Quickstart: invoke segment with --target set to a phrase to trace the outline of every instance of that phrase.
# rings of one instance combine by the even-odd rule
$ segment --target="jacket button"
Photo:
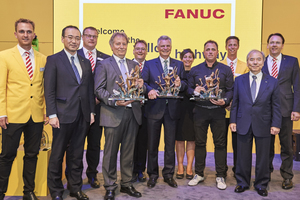
[[[32,98],[33,98],[33,96],[29,97]]]

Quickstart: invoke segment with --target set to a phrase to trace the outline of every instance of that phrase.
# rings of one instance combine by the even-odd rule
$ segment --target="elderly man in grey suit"
[[[128,43],[128,39],[126,34],[122,32],[115,32],[111,37],[109,43],[113,52],[112,56],[98,63],[95,71],[95,94],[101,103],[100,118],[100,126],[104,126],[105,142],[102,169],[104,180],[104,185],[106,192],[104,199],[107,200],[112,200],[115,196],[115,190],[118,185],[116,184],[117,178],[117,154],[121,143],[120,156],[121,180],[121,187],[120,192],[126,193],[134,197],[142,197],[141,193],[135,190],[131,183],[133,166],[133,157],[135,141],[139,126],[142,122],[142,115],[140,102],[136,101],[108,100],[114,94],[113,91],[118,89],[116,82],[120,82],[120,75],[125,82],[126,78],[126,74],[136,67],[136,62],[125,58]],[[138,84],[141,89],[143,86],[143,80],[138,78]]]

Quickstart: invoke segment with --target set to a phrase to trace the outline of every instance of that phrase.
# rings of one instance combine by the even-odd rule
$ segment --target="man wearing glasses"
[[[68,179],[70,194],[71,197],[75,197],[79,200],[89,200],[88,196],[81,191],[82,183],[82,175],[83,167],[82,162],[85,138],[90,125],[94,122],[94,118],[95,100],[93,92],[93,78],[91,65],[88,60],[77,54],[77,50],[80,44],[81,36],[79,29],[75,26],[67,26],[62,31],[62,38],[61,40],[64,45],[64,50],[47,58],[44,81],[47,116],[50,118],[49,123],[52,127],[53,134],[52,151],[49,162],[48,173],[48,185],[52,199],[58,200],[62,200],[64,189],[61,179],[62,173],[62,163],[65,151],[68,148],[66,155],[66,160],[68,168]]]
[[[100,142],[102,134],[102,128],[99,124],[100,120],[100,103],[96,97],[95,116],[95,121],[90,127],[87,135],[87,139],[88,145],[87,143],[86,159],[88,166],[86,172],[87,178],[88,176],[88,181],[93,188],[99,188],[100,184],[97,178],[97,172],[98,174],[97,168],[99,163],[100,155]],[[110,56],[101,52],[96,49],[98,34],[97,29],[93,27],[86,27],[83,31],[82,42],[83,40],[83,47],[76,52],[81,56],[84,57],[90,61],[93,74],[95,74],[95,67],[97,63],[106,58],[110,57]]]

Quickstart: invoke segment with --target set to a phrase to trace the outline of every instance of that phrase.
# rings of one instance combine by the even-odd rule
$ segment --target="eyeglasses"
[[[146,51],[146,49],[144,48],[135,48],[136,51]]]
[[[63,36],[66,37],[71,41],[75,39],[75,41],[80,41],[81,39],[81,37],[77,36],[67,35],[69,36]]]
[[[97,39],[99,37],[96,35],[90,35],[84,34],[84,36],[90,39],[90,38]]]

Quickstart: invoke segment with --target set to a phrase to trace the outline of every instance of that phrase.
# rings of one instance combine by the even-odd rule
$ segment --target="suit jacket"
[[[109,57],[110,57],[110,56],[104,53],[97,50],[96,49],[97,55],[96,60],[96,64],[94,65],[97,65],[97,63]],[[84,58],[86,58],[84,54],[83,48],[82,48],[78,50],[77,53]]]
[[[43,76],[44,74],[46,60],[46,56],[34,50],[35,66],[34,73],[31,81],[26,68],[26,67],[18,49],[17,46],[13,47],[13,48],[0,52],[0,116],[7,115],[9,123],[25,123],[29,120],[30,116],[34,122],[43,122],[45,113],[44,92]]]
[[[274,78],[266,74],[263,75],[258,93],[256,98],[254,102],[252,100],[249,77],[249,73],[240,76],[235,79],[233,100],[231,108],[231,116],[230,123],[237,123],[237,133],[245,136],[248,132],[251,125],[253,133],[256,137],[266,137],[270,135],[270,127],[276,127],[281,128],[280,102],[279,93],[278,81]]]
[[[281,113],[283,117],[290,117],[292,111],[299,112],[300,112],[300,91],[299,66],[298,59],[294,57],[285,55],[282,55],[282,58],[278,75],[277,80],[278,78],[279,89],[281,104]],[[269,74],[267,59],[266,60],[262,69],[263,73]]]
[[[156,58],[145,62],[142,74],[146,88],[146,93],[148,94],[150,90],[154,89],[158,89],[159,87],[155,82],[155,81],[159,82],[158,76],[162,77],[163,72],[163,68],[161,62],[159,58]],[[164,115],[166,104],[166,100],[157,98],[158,99],[148,100],[145,106],[145,113],[147,118],[156,119],[161,119]],[[187,87],[187,80],[185,72],[183,62],[170,58],[170,67],[177,67],[177,75],[179,75],[181,82],[180,95],[183,95]],[[168,99],[170,117],[174,120],[180,118],[180,110],[181,100],[175,99]],[[165,85],[165,82],[161,77],[161,83]],[[174,77],[172,80],[174,81]]]
[[[125,110],[123,106],[116,106],[114,100],[108,100],[108,98],[112,97],[114,88],[116,90],[120,87],[116,83],[116,81],[120,82],[121,72],[117,63],[115,59],[112,56],[100,62],[98,62],[95,71],[95,77],[94,75],[95,83],[95,94],[97,98],[101,101],[100,120],[100,126],[111,127],[117,127],[120,123],[122,119]],[[132,102],[132,109],[136,120],[139,125],[142,123],[142,119],[141,106],[139,101]],[[126,60],[127,65],[129,71],[133,70],[137,64],[137,63],[131,60],[127,59]]]
[[[235,69],[234,78],[236,78],[238,74],[238,76],[246,73],[249,72],[249,68],[248,68],[246,63],[242,61],[241,62],[238,58],[237,62],[236,71]],[[230,110],[229,112],[226,108],[226,116],[224,117],[229,118],[230,118]],[[227,63],[227,59],[223,59],[225,60],[219,61],[222,63],[229,66]]]
[[[78,83],[70,62],[70,61],[63,49],[62,51],[53,55],[48,57],[47,60],[45,74],[45,93],[47,116],[49,116],[56,113],[60,123],[66,124],[71,123],[75,121],[78,115],[79,109],[81,109],[85,120],[88,122],[90,121],[90,115],[94,110],[95,103],[93,91],[93,79],[92,75],[90,62],[86,59],[77,54],[82,69],[82,73],[81,84]]]

